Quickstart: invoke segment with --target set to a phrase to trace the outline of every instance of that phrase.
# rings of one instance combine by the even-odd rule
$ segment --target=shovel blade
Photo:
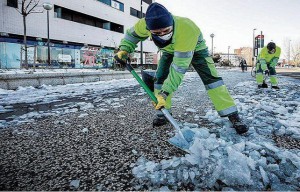
[[[175,136],[169,139],[168,142],[174,146],[180,149],[189,153],[190,153],[189,147],[193,144],[194,138],[195,133],[192,130],[188,129],[184,129],[180,132],[183,134],[180,134],[176,133]]]

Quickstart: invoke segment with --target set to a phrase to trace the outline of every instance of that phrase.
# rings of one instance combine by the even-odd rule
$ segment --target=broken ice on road
[[[176,190],[183,184],[193,183],[195,190],[208,189],[225,190],[293,190],[300,190],[300,150],[280,148],[275,145],[272,135],[283,136],[288,136],[296,140],[300,140],[300,89],[299,84],[285,79],[281,84],[283,88],[279,91],[267,90],[257,90],[255,83],[252,81],[248,81],[237,84],[234,88],[234,92],[233,96],[237,104],[240,114],[248,124],[250,128],[249,132],[243,136],[236,134],[229,121],[225,118],[220,118],[215,110],[208,111],[204,117],[211,122],[214,128],[210,129],[201,126],[201,123],[195,126],[189,125],[190,129],[195,133],[194,140],[189,149],[192,152],[182,157],[174,157],[168,160],[162,160],[158,162],[149,161],[143,157],[140,157],[133,168],[132,172],[142,185],[147,183],[150,190]],[[185,123],[185,130],[187,127]]]

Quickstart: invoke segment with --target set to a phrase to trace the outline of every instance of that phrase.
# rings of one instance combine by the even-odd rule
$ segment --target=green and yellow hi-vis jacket
[[[257,59],[260,64],[263,71],[267,69],[267,64],[270,64],[271,67],[275,67],[277,65],[281,52],[281,48],[277,46],[276,45],[276,50],[274,54],[272,54],[268,53],[268,51],[267,47],[263,47],[263,48],[260,52]]]
[[[162,90],[172,94],[178,87],[181,83],[184,75],[188,69],[192,59],[194,51],[201,50],[207,48],[205,41],[201,32],[194,22],[187,18],[175,16],[173,16],[174,22],[173,34],[171,43],[165,47],[160,50],[174,55],[169,74],[162,87]],[[135,49],[140,41],[146,40],[148,37],[152,37],[150,31],[147,29],[145,19],[141,18],[132,28],[127,30],[125,36],[121,41],[120,46],[119,46],[121,50],[124,50],[130,53],[134,52]]]

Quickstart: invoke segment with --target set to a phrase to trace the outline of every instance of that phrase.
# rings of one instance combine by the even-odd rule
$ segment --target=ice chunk
[[[259,160],[261,157],[260,153],[257,151],[251,151],[249,154],[250,157],[254,160]]]
[[[208,138],[203,142],[204,144],[205,149],[212,150],[216,149],[219,145],[219,143],[216,138],[216,135],[215,134],[211,134],[209,138]]]
[[[185,159],[192,165],[196,165],[200,163],[200,159],[199,156],[188,154],[185,156]]]
[[[193,145],[190,147],[190,151],[192,155],[193,154],[199,157],[203,158],[207,158],[209,155],[209,151],[204,148],[204,142],[203,142],[204,140],[203,139],[195,138]]]
[[[183,178],[186,182],[188,180],[189,176],[189,172],[185,169],[183,171]]]
[[[82,118],[83,117],[88,116],[88,113],[83,113],[79,115],[78,118]]]
[[[249,141],[246,142],[247,150],[258,150],[262,147],[260,145],[253,143]]]
[[[247,164],[247,157],[241,153],[229,147],[228,149],[227,147],[228,158],[224,159],[222,164],[224,169],[222,181],[229,186],[242,185],[251,185],[252,183],[251,177],[250,170]]]
[[[132,152],[135,156],[138,152],[134,149],[133,148]]]
[[[279,151],[279,149],[273,145],[269,143],[264,143],[264,146],[271,151],[275,153],[278,153]]]
[[[243,141],[241,142],[236,144],[232,146],[234,149],[240,152],[244,151],[245,149],[245,141]]]
[[[270,182],[266,172],[265,171],[260,165],[259,168],[263,181],[263,182],[266,187],[269,183]]]
[[[180,165],[181,161],[181,159],[179,158],[174,158],[172,162],[172,167],[178,167],[176,166]]]
[[[249,157],[248,159],[247,157],[247,163],[251,170],[255,170],[256,163],[253,159]]]
[[[267,170],[272,172],[279,171],[279,165],[277,164],[268,164],[267,166]]]
[[[183,124],[184,127],[193,128],[197,128],[200,126],[198,124],[185,122]]]
[[[83,128],[81,131],[81,132],[86,134],[86,132],[87,134],[89,130],[87,128]]]
[[[191,171],[189,173],[189,178],[190,176],[192,183],[194,180],[195,176],[195,172]]]
[[[192,108],[188,108],[187,107],[186,112],[195,113],[197,112],[197,110]]]
[[[162,186],[164,187],[159,188],[159,191],[170,191],[170,189],[166,186]]]
[[[208,138],[210,134],[208,129],[206,128],[200,128],[199,130],[198,128],[196,132],[195,130],[195,137],[203,138],[204,139]]]
[[[146,166],[146,170],[150,172],[154,171],[154,169],[157,165],[157,163],[150,161],[146,163],[145,166]]]
[[[76,188],[77,189],[78,188],[80,184],[80,180],[72,180],[70,183],[70,187]]]
[[[261,167],[266,168],[267,164],[266,157],[262,157],[257,161],[258,165],[263,166]]]

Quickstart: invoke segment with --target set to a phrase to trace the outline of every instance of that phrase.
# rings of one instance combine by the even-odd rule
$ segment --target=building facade
[[[252,66],[252,61],[253,49],[250,47],[242,47],[238,49],[234,49],[234,53],[238,56],[245,59],[247,63],[248,66]]]
[[[239,66],[240,58],[237,54],[227,53],[219,53],[221,58],[220,60],[221,64],[223,62],[228,62],[228,59],[230,64],[232,66]]]
[[[40,0],[39,5],[34,9],[34,13],[29,14],[26,18],[28,51],[28,60],[29,66],[46,66],[48,62],[48,35],[47,30],[49,26],[50,52],[51,60],[50,65],[53,67],[70,67],[74,68],[97,67],[111,67],[113,64],[113,56],[121,39],[124,37],[124,33],[137,22],[141,15],[141,3],[142,1],[143,16],[152,0],[84,0]],[[24,32],[23,17],[17,10],[21,9],[20,0],[0,0],[0,68],[21,68],[25,57],[23,45],[23,36]],[[149,39],[143,42],[143,52],[144,62],[154,60],[145,56],[154,57],[157,49]],[[54,7],[49,11],[49,25],[47,21],[47,11],[42,7],[45,2],[51,3]],[[136,62],[140,63],[140,43],[134,55]]]

